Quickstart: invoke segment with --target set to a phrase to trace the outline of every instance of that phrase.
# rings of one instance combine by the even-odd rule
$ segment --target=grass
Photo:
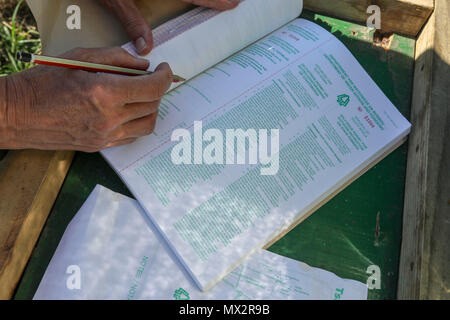
[[[16,58],[17,52],[22,51],[37,54],[41,53],[41,41],[33,18],[29,9],[23,0],[16,1],[8,0],[2,0],[0,3],[0,64],[0,76],[4,76],[20,72],[30,67],[32,64],[20,62]]]

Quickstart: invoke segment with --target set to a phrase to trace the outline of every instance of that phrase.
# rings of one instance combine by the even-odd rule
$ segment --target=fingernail
[[[138,52],[138,53],[142,53],[147,48],[147,44],[144,38],[142,36],[135,41],[135,46]]]

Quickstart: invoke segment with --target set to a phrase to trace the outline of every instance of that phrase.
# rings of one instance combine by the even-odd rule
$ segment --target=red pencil
[[[134,76],[151,74],[152,72],[141,70],[120,67],[93,63],[74,60],[32,54],[28,53],[19,52],[17,55],[18,60],[25,62],[29,62],[38,64],[76,69],[93,72],[101,72],[129,76]],[[185,79],[179,76],[175,75],[173,77],[173,82],[176,83],[185,81]]]

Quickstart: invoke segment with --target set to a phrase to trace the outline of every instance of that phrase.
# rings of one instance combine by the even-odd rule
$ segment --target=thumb
[[[103,0],[101,2],[105,4],[118,18],[122,24],[130,38],[133,42],[137,50],[140,55],[145,55],[149,53],[153,46],[153,38],[151,29],[147,22],[133,1],[125,0],[111,0],[107,1]]]

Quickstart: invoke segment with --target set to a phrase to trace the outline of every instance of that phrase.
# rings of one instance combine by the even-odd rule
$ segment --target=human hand
[[[136,6],[134,1],[126,0],[99,0],[102,4],[113,12],[121,22],[140,55],[145,55],[149,53],[153,46],[153,39],[150,27]],[[207,7],[219,10],[226,10],[235,8],[239,4],[239,0],[181,0],[184,2]]]
[[[164,63],[157,67],[154,73],[150,75],[131,77],[94,73],[57,67],[39,66],[9,77],[0,78],[0,131],[2,135],[0,142],[0,149],[27,149],[76,150],[90,152],[94,152],[111,147],[133,142],[139,137],[151,134],[155,128],[160,100],[172,83],[172,72],[169,66]],[[121,48],[103,48],[101,49],[74,49],[63,56],[66,58],[144,70],[148,68],[148,61],[134,57]]]

